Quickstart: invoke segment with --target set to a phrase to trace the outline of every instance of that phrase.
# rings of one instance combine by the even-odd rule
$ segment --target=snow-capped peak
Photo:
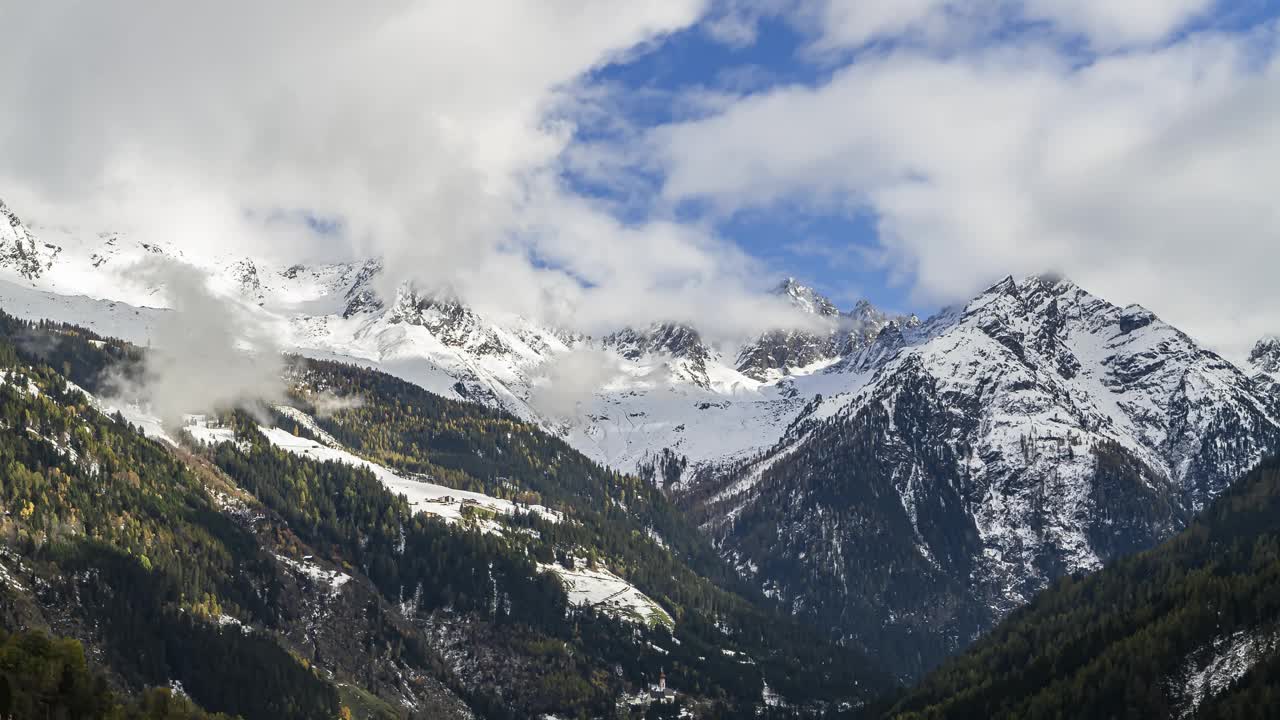
[[[1274,336],[1269,336],[1258,340],[1251,352],[1249,358],[1250,364],[1259,371],[1271,373],[1280,373],[1280,337]]]
[[[726,464],[684,473],[696,483],[676,490],[715,537],[722,553],[783,605],[809,611],[856,636],[863,628],[900,629],[907,644],[924,630],[971,637],[1063,573],[1095,569],[1110,558],[1149,546],[1172,533],[1280,442],[1280,410],[1243,371],[1140,306],[1118,307],[1057,276],[1037,275],[998,282],[964,305],[946,310],[915,328],[888,321],[871,343],[826,372],[786,381],[805,402],[774,446]],[[1274,347],[1262,344],[1254,361],[1266,366]],[[875,588],[917,587],[919,596]]]
[[[805,313],[828,317],[833,317],[839,314],[839,309],[825,296],[819,293],[814,289],[800,283],[794,278],[788,277],[773,290],[774,294],[785,296],[789,298],[795,307]]]
[[[1280,336],[1270,336],[1260,339],[1254,346],[1249,357],[1249,366],[1256,382],[1265,390],[1280,400]]]
[[[56,245],[39,243],[31,231],[11,209],[0,199],[0,268],[6,268],[29,280],[36,278],[49,268],[60,250]]]
[[[676,358],[704,359],[711,354],[697,330],[688,325],[679,323],[656,323],[641,332],[630,327],[605,336],[601,341],[604,346],[615,349],[622,356],[631,360],[637,360],[644,356],[656,353],[666,354]]]

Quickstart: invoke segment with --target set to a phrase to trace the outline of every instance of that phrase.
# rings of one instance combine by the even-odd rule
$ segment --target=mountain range
[[[1243,474],[1280,446],[1280,341],[1265,337],[1241,366],[1225,359],[1140,306],[1118,307],[1057,275],[1011,277],[927,319],[884,312],[863,301],[847,311],[791,278],[773,292],[794,311],[795,325],[733,340],[706,340],[695,327],[677,323],[617,329],[597,337],[464,302],[444,288],[383,287],[379,260],[319,265],[288,264],[132,241],[123,234],[29,225],[0,205],[0,307],[21,317],[72,322],[145,347],[163,313],[164,286],[132,274],[138,263],[165,257],[207,272],[219,296],[269,329],[283,351],[377,369],[445,398],[479,404],[539,428],[597,464],[641,477],[707,539],[709,550],[743,589],[849,647],[867,650],[893,675],[909,682],[967,646],[1062,577],[1089,572],[1177,535]]]

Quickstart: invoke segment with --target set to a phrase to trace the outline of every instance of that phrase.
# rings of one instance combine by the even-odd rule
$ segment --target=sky
[[[591,332],[661,320],[692,323],[714,339],[794,320],[766,291],[787,275],[815,286],[846,308],[863,296],[889,310],[929,314],[1006,276],[1055,270],[1118,304],[1140,303],[1229,356],[1240,358],[1259,336],[1280,332],[1280,203],[1280,65],[1277,61],[1278,2],[1255,0],[991,0],[682,0],[620,4],[589,0],[343,3],[335,2],[103,3],[0,1],[7,39],[0,51],[0,82],[8,97],[0,121],[0,195],[26,219],[161,237],[190,247],[323,260],[376,255],[386,258],[387,282],[446,288],[481,308],[519,312]]]

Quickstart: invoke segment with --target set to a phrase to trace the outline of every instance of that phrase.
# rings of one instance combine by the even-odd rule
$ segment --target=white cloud
[[[205,275],[195,268],[157,255],[122,271],[161,289],[170,310],[157,316],[151,339],[155,345],[147,351],[140,378],[116,378],[112,392],[123,400],[145,404],[170,427],[178,427],[184,414],[224,411],[239,407],[255,410],[260,402],[280,402],[283,398],[283,359],[272,335],[247,317],[249,310],[210,291]]]
[[[1068,31],[1081,33],[1089,37],[1095,46],[1104,49],[1159,41],[1210,9],[1216,0],[1128,0],[1121,2],[1110,0],[1025,0],[1027,16],[1048,19]]]
[[[900,0],[896,2],[843,2],[839,0],[823,0],[812,3],[807,9],[820,32],[818,49],[832,49],[840,47],[857,47],[874,40],[911,34],[936,40],[953,33],[955,29],[947,16],[960,10],[959,4],[943,0]]]
[[[106,227],[182,241],[188,250],[276,251],[279,255],[382,255],[392,284],[409,278],[425,286],[448,285],[466,300],[501,304],[508,310],[639,323],[656,320],[664,305],[635,294],[661,286],[676,295],[663,301],[688,309],[707,294],[719,299],[718,311],[701,317],[708,324],[739,321],[754,312],[753,273],[744,272],[740,253],[704,229],[657,222],[623,225],[598,205],[566,191],[556,173],[573,130],[562,110],[592,91],[580,82],[589,70],[639,51],[695,21],[704,10],[702,0],[605,4],[593,0],[351,3],[327,2],[119,3],[1,2],[5,4],[6,41],[0,48],[0,79],[10,111],[0,115],[0,194],[35,222]],[[297,222],[261,222],[281,210],[310,212],[342,220],[343,239],[322,241]],[[572,305],[591,300],[584,314]]]
[[[1026,43],[941,55],[906,48],[861,59],[818,87],[792,86],[748,96],[716,116],[657,129],[649,135],[650,151],[668,170],[663,192],[668,203],[696,197],[711,202],[720,214],[799,200],[831,209],[873,208],[879,218],[880,241],[898,267],[913,272],[920,301],[958,300],[1000,274],[1056,268],[1113,300],[1143,303],[1202,338],[1235,355],[1265,330],[1280,327],[1280,290],[1272,276],[1280,241],[1280,217],[1270,193],[1280,180],[1280,72],[1269,52],[1277,31],[1269,25],[1248,36],[1199,34],[1171,45],[1104,56],[1078,67],[1049,47]]]
[[[708,88],[640,100],[673,104],[684,121],[648,134],[608,96],[618,90],[582,80],[592,69],[647,49],[707,11],[703,0],[654,3],[545,2],[390,2],[371,7],[335,2],[85,3],[2,0],[7,36],[0,50],[0,78],[11,112],[0,114],[0,192],[25,218],[48,224],[76,223],[180,240],[188,248],[385,256],[392,281],[449,286],[469,302],[534,315],[590,331],[658,320],[692,321],[712,337],[784,321],[780,305],[754,292],[772,279],[759,263],[716,235],[711,224],[676,221],[669,209],[684,198],[705,198],[723,213],[785,201],[819,210],[873,209],[878,217],[886,273],[914,277],[920,300],[955,299],[1001,273],[1059,267],[1118,300],[1144,302],[1233,352],[1246,337],[1280,325],[1266,272],[1278,234],[1267,190],[1274,185],[1276,71],[1256,66],[1276,34],[1273,26],[1246,37],[1203,33],[1169,40],[1213,4],[1208,0],[1114,2],[1042,0],[851,2],[816,0],[719,1],[703,29],[730,45],[753,42],[762,18],[784,16],[814,39],[806,57],[848,61],[847,50],[890,38],[819,86]],[[261,222],[275,210],[312,212],[343,221],[342,242],[320,241],[297,222]],[[608,201],[569,192],[558,174],[565,168],[622,192]],[[1082,36],[1103,55],[1089,63],[1059,53],[1065,35]],[[573,121],[611,125],[606,142],[574,142]],[[1029,32],[1000,38],[1010,18],[1033,21]],[[658,172],[662,202],[649,204]]]
[[[586,348],[576,348],[556,356],[540,369],[540,374],[533,380],[529,401],[532,406],[540,412],[557,419],[572,419],[579,414],[584,403],[589,403],[600,388],[626,377],[616,354],[601,350]]]
[[[1011,20],[1044,24],[1058,34],[1084,36],[1093,48],[1106,51],[1158,42],[1212,8],[1215,0],[1003,0],[975,2],[971,0],[796,0],[799,24],[817,34],[813,49],[820,52],[859,47],[882,39],[907,40],[932,46],[962,47],[987,39]]]

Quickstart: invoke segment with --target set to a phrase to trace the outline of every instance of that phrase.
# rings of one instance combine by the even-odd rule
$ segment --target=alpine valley
[[[317,266],[181,250],[108,231],[26,223],[0,203],[1,420],[5,424],[0,623],[4,652],[72,665],[105,713],[222,712],[248,717],[663,717],[824,716],[925,711],[957,691],[967,655],[895,705],[877,700],[926,675],[1009,618],[1025,622],[1055,600],[1019,612],[1041,592],[1176,537],[1280,445],[1280,341],[1263,338],[1243,365],[1232,364],[1140,306],[1118,307],[1059,276],[1010,277],[928,319],[886,313],[863,301],[846,310],[791,278],[774,291],[796,321],[751,337],[711,340],[679,321],[589,336],[528,317],[473,308],[445,289],[386,284],[380,259]],[[170,289],[140,268],[159,261],[198,268],[220,301],[253,320],[288,354],[282,398],[167,420],[119,390],[142,375]],[[21,683],[0,663],[0,702],[41,702],[3,689]],[[1277,654],[1270,639],[1249,663]]]

